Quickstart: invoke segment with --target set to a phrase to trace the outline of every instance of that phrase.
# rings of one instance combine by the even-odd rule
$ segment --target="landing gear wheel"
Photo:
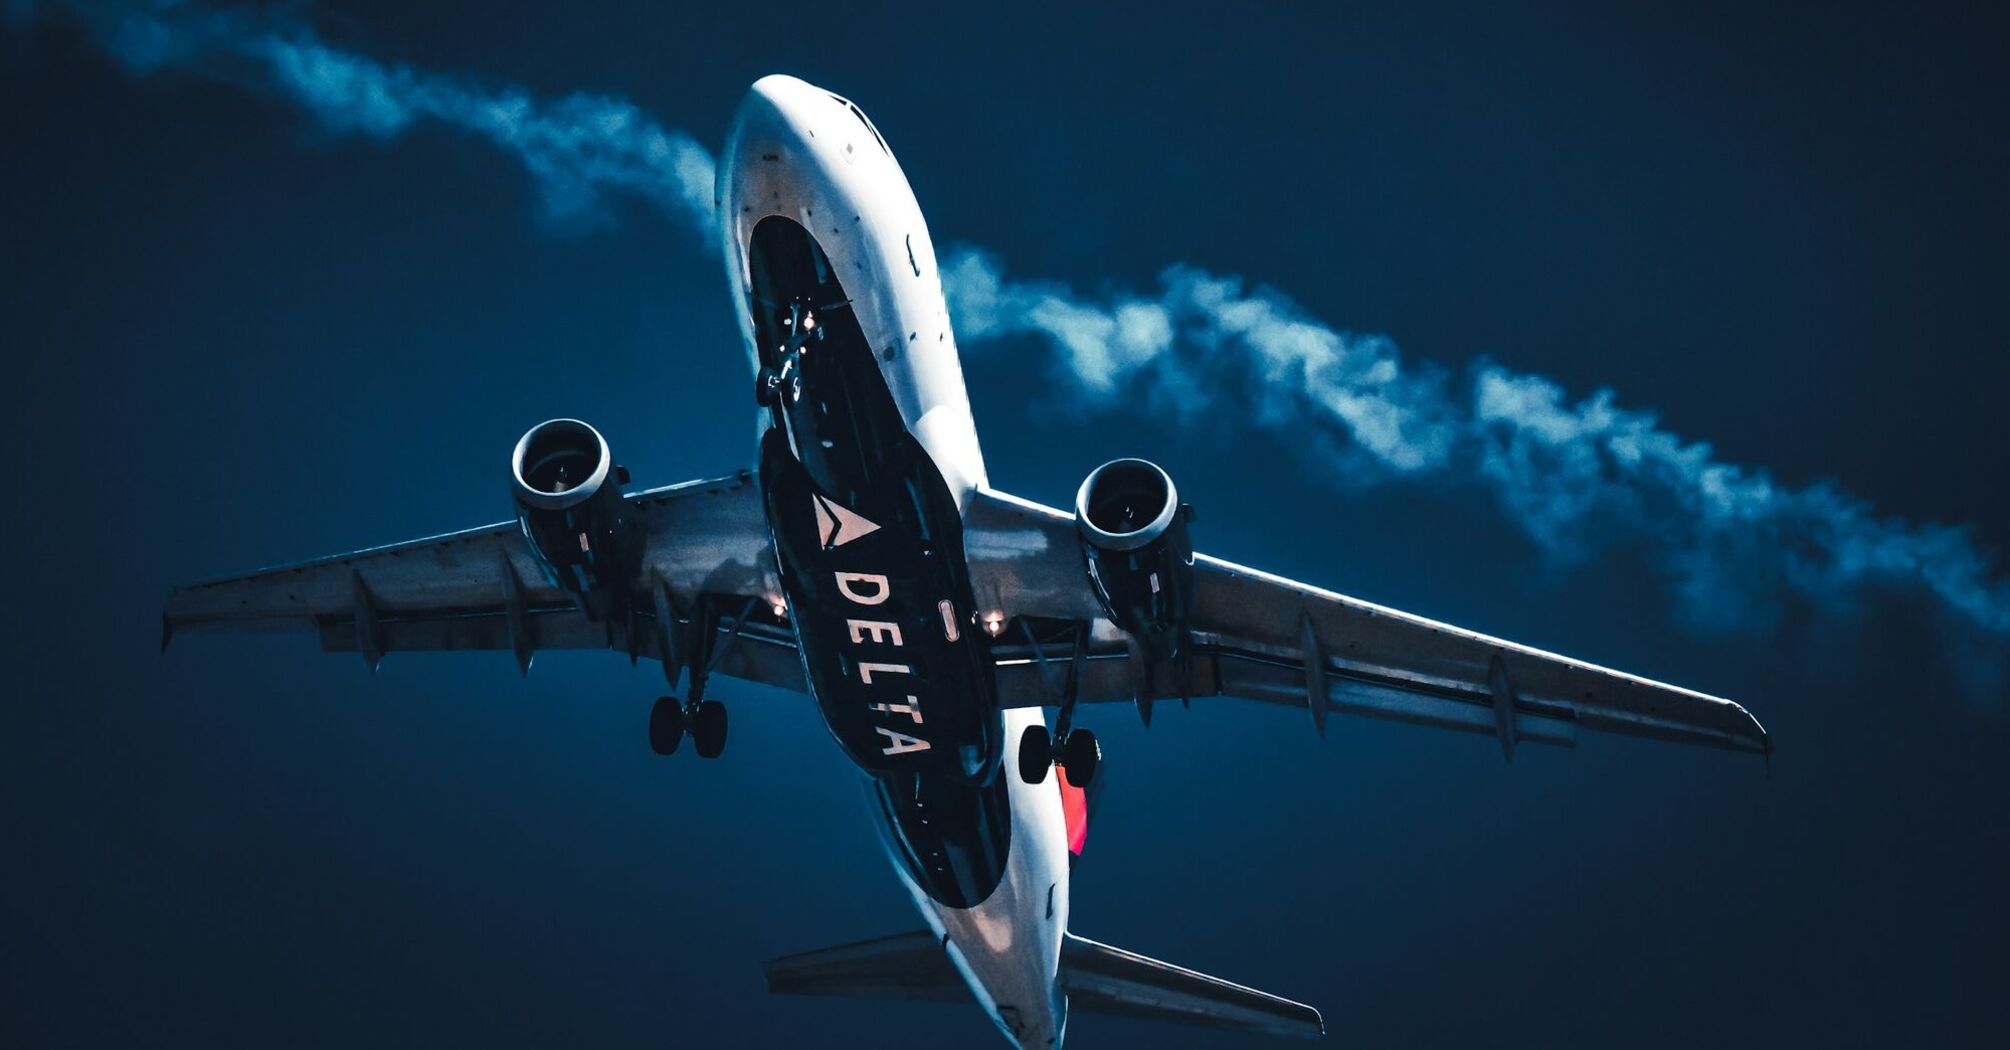
[[[1028,726],[1022,737],[1019,749],[1018,762],[1020,776],[1027,784],[1041,784],[1044,780],[1052,761],[1052,745],[1049,730],[1043,723]]]
[[[691,733],[696,751],[700,757],[709,759],[718,757],[722,752],[726,741],[728,724],[726,708],[720,701],[708,700],[699,704],[692,719]]]
[[[1096,777],[1101,757],[1100,745],[1092,732],[1085,729],[1073,729],[1063,742],[1061,763],[1068,782],[1079,788],[1086,789]]]
[[[780,383],[779,375],[775,369],[764,366],[758,372],[755,385],[755,400],[761,407],[770,407],[775,402]]]
[[[670,755],[677,750],[685,731],[684,707],[675,697],[665,696],[657,699],[651,709],[648,730],[650,746],[657,755]]]

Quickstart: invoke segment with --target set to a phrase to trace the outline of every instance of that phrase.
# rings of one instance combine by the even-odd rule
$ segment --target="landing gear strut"
[[[649,720],[649,740],[651,748],[658,755],[670,755],[676,751],[686,730],[687,719],[683,705],[673,696],[662,696],[657,699],[651,709]]]
[[[1072,728],[1072,719],[1077,701],[1088,636],[1088,624],[1077,623],[1074,646],[1059,715],[1052,733],[1044,724],[1029,725],[1019,742],[1018,765],[1021,778],[1030,785],[1044,782],[1049,765],[1059,763],[1069,784],[1085,790],[1096,777],[1101,761],[1100,744],[1090,730]],[[1031,642],[1032,636],[1029,628],[1026,635]]]
[[[727,735],[728,719],[726,707],[717,700],[681,702],[675,697],[664,696],[658,698],[652,707],[649,720],[649,739],[652,750],[659,755],[674,754],[687,732],[691,738],[697,754],[702,758],[717,758],[723,751]]]
[[[802,355],[809,343],[822,340],[823,332],[819,327],[814,309],[807,302],[794,302],[789,305],[789,314],[780,320],[789,333],[788,346],[780,347],[777,365],[760,367],[755,384],[755,400],[762,408],[770,408],[784,402],[792,405],[801,397],[801,378],[799,368]]]
[[[721,702],[703,698],[711,669],[740,635],[759,598],[749,598],[727,629],[724,644],[719,643],[720,609],[714,595],[700,595],[684,629],[681,644],[674,625],[663,633],[665,648],[680,647],[688,657],[688,700],[680,701],[674,696],[659,697],[651,708],[648,731],[651,749],[660,756],[675,753],[687,732],[700,758],[717,758],[724,750],[728,728],[727,708]]]

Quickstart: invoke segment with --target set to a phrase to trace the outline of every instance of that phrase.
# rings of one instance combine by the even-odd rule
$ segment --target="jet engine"
[[[1188,529],[1193,509],[1181,503],[1171,478],[1161,467],[1141,459],[1118,459],[1094,469],[1083,482],[1076,499],[1076,522],[1091,585],[1112,622],[1133,637],[1152,660],[1167,660],[1179,654],[1185,636],[1193,573],[1193,551]]]
[[[625,468],[614,465],[606,439],[587,423],[572,419],[554,419],[530,428],[517,443],[512,458],[513,491],[520,524],[530,548],[551,583],[571,593],[590,618],[599,620],[622,598],[639,569],[641,550],[630,521],[621,486],[627,479]]]

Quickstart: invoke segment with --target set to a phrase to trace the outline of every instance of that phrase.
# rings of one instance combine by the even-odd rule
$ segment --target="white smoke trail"
[[[1483,489],[1513,524],[1554,559],[1573,563],[1620,544],[1647,546],[1673,581],[1680,614],[1697,629],[1769,632],[1795,599],[1820,615],[1851,617],[1861,603],[1883,592],[1927,597],[1943,621],[1959,678],[1973,696],[2000,707],[2010,669],[2010,587],[1967,529],[1880,517],[1868,503],[1826,484],[1787,489],[1762,471],[1719,462],[1708,445],[1683,441],[1646,413],[1621,407],[1607,390],[1572,404],[1556,382],[1486,363],[1459,377],[1426,365],[1406,364],[1387,338],[1345,334],[1308,317],[1281,294],[1180,265],[1165,271],[1154,293],[1084,297],[1058,285],[1007,281],[997,260],[979,251],[951,253],[943,269],[959,335],[972,343],[1016,335],[1038,336],[1073,382],[1061,385],[1095,408],[1142,404],[1196,424],[1224,418],[1222,406],[1248,400],[1256,423],[1313,443],[1321,480],[1359,486],[1405,480]]]
[[[181,2],[81,2],[58,5],[64,13],[84,22],[112,55],[137,75],[172,69],[280,94],[311,111],[328,130],[386,139],[429,121],[475,134],[515,157],[535,179],[547,217],[571,220],[592,214],[605,190],[636,195],[709,233],[713,207],[714,162],[709,152],[685,134],[662,128],[625,99],[579,94],[545,102],[516,87],[486,88],[471,81],[383,62],[326,44],[305,24],[278,14],[213,9]]]
[[[1343,333],[1306,316],[1281,294],[1189,267],[1171,267],[1153,293],[1087,297],[1059,285],[1008,281],[996,259],[969,249],[949,255],[943,273],[959,335],[980,352],[987,340],[1036,337],[1073,382],[1061,384],[1093,408],[1145,402],[1184,419],[1218,418],[1228,398],[1253,406],[1252,422],[1287,432],[1316,459],[1315,478],[1355,486],[1407,480],[1484,490],[1514,525],[1556,560],[1574,563],[1615,545],[1645,545],[1670,576],[1681,616],[1698,629],[1769,632],[1793,602],[1845,617],[1879,593],[1927,599],[1939,617],[1958,674],[1972,694],[2000,710],[2010,672],[2010,586],[1966,529],[1881,517],[1864,501],[1826,484],[1786,489],[1761,471],[1718,462],[1707,445],[1686,442],[1604,390],[1574,404],[1554,381],[1485,363],[1460,376],[1403,359],[1387,338]],[[169,68],[290,97],[332,130],[386,139],[427,120],[474,133],[516,157],[535,178],[548,215],[589,214],[606,190],[638,196],[711,240],[713,159],[688,136],[656,125],[625,99],[577,95],[546,103],[517,88],[486,89],[465,80],[386,63],[328,45],[302,23],[268,14],[215,11],[192,3],[69,3],[65,5],[130,69],[142,74]]]

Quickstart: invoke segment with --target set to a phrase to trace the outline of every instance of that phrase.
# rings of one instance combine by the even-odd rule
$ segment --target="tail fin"
[[[1313,1007],[1069,934],[1062,947],[1060,977],[1072,1009],[1101,1014],[1150,1018],[1264,1034],[1314,1038],[1324,1034],[1322,1017]],[[763,965],[770,993],[943,1001],[968,1001],[970,993],[934,934],[924,930],[779,958]]]

